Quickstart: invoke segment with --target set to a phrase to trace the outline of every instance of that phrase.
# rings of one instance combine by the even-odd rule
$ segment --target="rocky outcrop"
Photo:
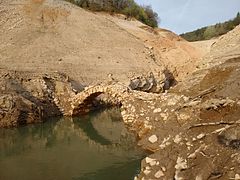
[[[0,127],[10,127],[45,121],[47,118],[62,115],[65,106],[68,102],[71,96],[75,95],[72,85],[67,76],[58,73],[46,74],[36,74],[32,73],[11,71],[1,70],[0,75],[0,87],[1,85],[0,94]]]
[[[153,73],[151,72],[146,76],[137,76],[130,79],[129,87],[133,90],[143,91],[146,92],[150,92],[159,93],[164,91],[164,85],[166,81],[166,79],[163,73],[161,73],[160,77],[155,77]]]
[[[129,87],[130,89],[139,91],[155,93],[161,93],[169,89],[177,84],[177,82],[173,74],[167,69],[165,69],[157,73],[155,73],[151,72],[146,75],[136,76],[130,79]]]
[[[0,127],[9,127],[22,125],[32,123],[42,122],[43,110],[42,108],[37,106],[37,105],[25,98],[20,95],[6,94],[0,96]]]

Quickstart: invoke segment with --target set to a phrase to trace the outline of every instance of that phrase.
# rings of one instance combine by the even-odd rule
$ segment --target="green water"
[[[115,109],[92,113],[86,116],[72,119],[63,118],[56,120],[51,120],[42,124],[33,125],[12,129],[0,129],[0,180],[65,180],[69,179],[78,180],[128,180],[133,179],[138,172],[140,167],[140,162],[144,155],[142,151],[137,148],[134,136],[128,132],[121,121],[121,117],[119,111]]]

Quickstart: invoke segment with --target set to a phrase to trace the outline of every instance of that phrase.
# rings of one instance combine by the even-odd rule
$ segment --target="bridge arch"
[[[102,94],[107,94],[110,99],[121,104],[121,114],[124,122],[130,130],[136,132],[139,137],[141,137],[145,134],[150,130],[152,129],[152,125],[143,117],[140,118],[139,114],[136,111],[137,107],[135,106],[136,102],[136,96],[138,96],[137,92],[133,91],[129,91],[128,87],[121,85],[108,85],[106,86],[102,85],[98,85],[96,86],[88,87],[83,91],[79,93],[71,99],[71,110],[70,110],[68,115],[73,116],[79,115],[80,114],[84,114],[88,113],[90,109],[92,104],[91,104],[95,99],[97,97]],[[136,104],[140,103],[144,103],[144,101],[141,101]],[[138,92],[140,96],[141,92]]]
[[[124,88],[123,86],[109,85],[106,86],[102,85],[97,85],[99,86],[95,86],[89,87],[83,91],[79,93],[73,98],[71,107],[72,107],[70,115],[73,116],[80,114],[88,113],[92,105],[92,103],[99,95],[104,94],[108,95],[110,101],[113,101],[123,105],[126,104],[123,102],[125,97],[122,97],[127,95],[128,88]]]

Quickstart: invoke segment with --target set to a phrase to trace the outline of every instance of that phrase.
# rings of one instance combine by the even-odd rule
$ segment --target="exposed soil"
[[[144,42],[146,48],[150,49],[150,54],[156,63],[161,66],[167,67],[170,71],[174,73],[175,78],[179,81],[195,70],[200,58],[201,58],[210,51],[210,46],[215,41],[208,41],[197,43],[190,43],[186,41],[179,36],[168,30],[159,28],[160,29],[153,29],[139,22],[134,20],[130,20],[126,21],[124,17],[114,16],[105,15],[107,19],[109,19],[116,24],[139,39]]]
[[[127,81],[132,76],[150,72],[159,73],[167,67],[173,72],[176,77],[180,79],[193,70],[194,62],[203,54],[196,48],[170,31],[162,30],[154,30],[135,20],[122,20],[121,18],[99,13],[96,14],[85,10],[61,0],[15,0],[13,1],[1,0],[0,7],[1,22],[0,23],[0,67],[11,70],[15,70],[39,72],[48,72],[59,71],[67,74],[74,79],[81,83],[88,84],[94,84],[109,80],[109,74],[112,74],[115,79],[121,81]]]

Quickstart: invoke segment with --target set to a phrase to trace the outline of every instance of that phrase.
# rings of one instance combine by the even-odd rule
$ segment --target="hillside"
[[[0,47],[0,67],[4,69],[39,72],[48,72],[59,71],[67,74],[76,81],[86,84],[91,84],[109,80],[109,74],[112,74],[117,80],[126,81],[135,74],[139,74],[151,72],[160,72],[165,68],[160,60],[173,71],[178,65],[185,66],[189,60],[201,56],[197,49],[171,32],[158,30],[157,34],[152,29],[135,20],[130,21],[104,14],[89,12],[65,1],[53,0],[17,0],[11,1],[5,0],[1,0],[0,7],[1,22],[0,35],[1,42]],[[172,61],[175,57],[178,63]],[[155,39],[151,40],[152,36]]]
[[[205,48],[210,43],[202,45],[204,47],[195,46],[195,44],[190,43],[186,41],[177,35],[172,32],[168,30],[159,28],[157,29],[153,29],[137,21],[127,21],[123,19],[125,18],[121,18],[114,16],[110,16],[106,15],[107,18],[114,22],[123,29],[136,37],[141,41],[143,41],[146,47],[150,50],[150,54],[156,63],[160,66],[167,67],[174,75],[177,80],[181,80],[185,77],[195,69],[195,65],[197,64],[199,59],[205,55],[209,50]]]
[[[238,13],[235,18],[232,19],[228,21],[222,23],[218,23],[214,25],[204,27],[191,32],[184,33],[180,35],[180,36],[189,41],[196,41],[209,40],[209,39],[218,37],[225,34],[230,31],[234,29],[234,28],[240,24],[240,13]]]

